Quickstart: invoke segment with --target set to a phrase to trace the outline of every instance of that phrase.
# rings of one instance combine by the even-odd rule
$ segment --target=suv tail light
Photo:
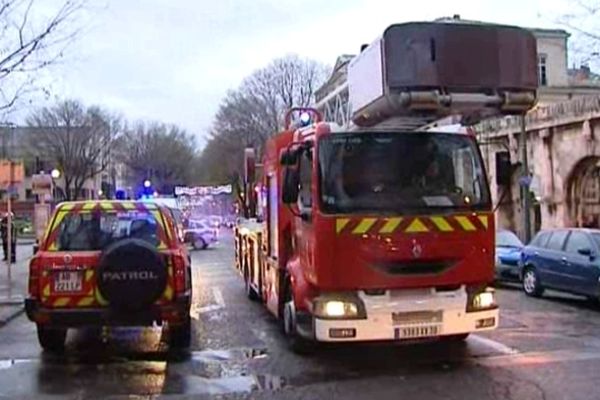
[[[176,293],[180,293],[185,292],[186,288],[186,265],[184,257],[182,254],[177,254],[173,256],[174,276],[174,284]]]
[[[35,299],[39,298],[39,289],[41,270],[40,259],[37,257],[33,257],[30,262],[29,268],[28,291],[30,297]]]

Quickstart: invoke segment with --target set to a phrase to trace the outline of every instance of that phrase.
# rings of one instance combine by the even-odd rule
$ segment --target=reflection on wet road
[[[600,373],[600,322],[598,309],[574,297],[549,294],[545,299],[526,299],[518,289],[507,287],[498,289],[503,309],[501,327],[493,333],[473,336],[465,343],[416,343],[409,346],[387,345],[322,346],[317,354],[310,357],[297,356],[288,351],[277,323],[261,306],[246,299],[241,280],[232,268],[233,258],[230,237],[226,236],[217,248],[193,253],[194,270],[193,343],[189,352],[175,352],[168,349],[165,331],[161,327],[70,330],[65,355],[45,355],[38,346],[33,325],[22,316],[0,329],[0,398],[103,398],[133,395],[146,396],[159,395],[170,399],[192,394],[195,398],[340,398],[347,399],[412,397],[422,399],[588,399],[600,398],[595,389]]]

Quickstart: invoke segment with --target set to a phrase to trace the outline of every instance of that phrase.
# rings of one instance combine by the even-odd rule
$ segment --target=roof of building
[[[600,75],[594,72],[587,65],[583,65],[578,68],[569,68],[568,71],[569,83],[574,86],[589,85],[594,85],[592,86],[600,85]]]
[[[355,56],[350,54],[344,54],[337,57],[336,61],[332,70],[328,78],[315,92],[315,96],[318,100],[326,95],[327,92],[329,92],[330,86],[342,76],[346,74],[347,67],[350,62]]]

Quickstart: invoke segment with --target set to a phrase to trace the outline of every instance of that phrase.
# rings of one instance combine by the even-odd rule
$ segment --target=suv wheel
[[[540,284],[539,276],[534,268],[529,266],[524,269],[523,275],[522,286],[525,293],[529,296],[536,297],[540,297],[545,289]]]
[[[175,348],[182,349],[189,348],[191,343],[191,319],[188,314],[184,323],[180,325],[169,326],[170,331],[169,342],[171,348]]]
[[[66,337],[67,329],[63,328],[51,328],[43,325],[37,324],[37,330],[38,340],[42,348],[47,351],[54,352],[60,352],[64,349]]]

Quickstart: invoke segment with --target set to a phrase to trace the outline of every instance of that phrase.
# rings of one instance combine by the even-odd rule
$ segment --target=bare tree
[[[62,172],[64,181],[64,192],[66,200],[76,200],[80,195],[85,183],[107,169],[110,163],[115,142],[121,132],[121,119],[97,107],[90,107],[86,109],[80,102],[69,100],[59,103],[52,107],[45,107],[33,112],[27,119],[31,132],[28,137],[30,152],[43,159],[51,162]]]
[[[119,151],[118,159],[127,167],[129,179],[133,186],[139,186],[146,179],[150,179],[154,187],[162,193],[168,193],[173,191],[175,185],[188,184],[194,179],[196,156],[195,137],[177,126],[158,123],[145,124],[140,122],[126,131],[119,141]]]
[[[57,62],[63,55],[64,51],[77,35],[79,30],[74,23],[86,0],[65,0],[49,14],[38,12],[41,8],[37,4],[35,0],[0,0],[0,112],[6,112],[12,109],[21,97],[34,89],[33,84],[39,71]]]
[[[599,20],[600,14],[600,0],[570,0],[569,5],[570,13],[558,17],[557,22],[573,33],[573,38],[570,47],[570,52],[576,62],[580,64],[594,64],[598,65],[597,61],[600,60],[600,24]]]
[[[268,138],[283,128],[283,121],[286,111],[293,106],[309,106],[314,100],[314,92],[327,76],[327,68],[314,61],[300,58],[294,55],[290,55],[283,58],[275,60],[266,67],[255,72],[243,81],[238,89],[227,94],[217,111],[208,142],[202,153],[199,165],[203,173],[202,177],[205,182],[215,183],[230,182],[240,176],[243,168],[243,151],[245,147],[253,147],[260,151]]]

